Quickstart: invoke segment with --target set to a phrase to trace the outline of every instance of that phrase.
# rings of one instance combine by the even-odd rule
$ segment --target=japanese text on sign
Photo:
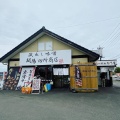
[[[103,61],[96,61],[96,65],[99,66],[116,66],[117,62],[116,60],[111,61],[107,61],[101,60]]]
[[[54,64],[71,64],[71,50],[61,50],[57,51],[49,51],[37,52],[21,53],[20,54],[20,64],[21,66],[26,65],[46,65],[51,64],[49,65]]]

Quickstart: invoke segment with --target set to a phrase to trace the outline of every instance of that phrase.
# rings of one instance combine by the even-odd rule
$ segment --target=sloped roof
[[[91,51],[75,43],[60,36],[48,30],[44,27],[42,27],[42,28],[32,35],[17,46],[10,51],[0,58],[0,62],[5,63],[7,63],[9,59],[11,59],[14,55],[18,53],[23,49],[33,42],[38,38],[43,35],[46,34],[54,38],[55,38],[60,41],[64,43],[69,45],[70,46],[75,48],[89,56],[89,60],[92,61],[96,61],[99,57],[99,55],[94,52]]]

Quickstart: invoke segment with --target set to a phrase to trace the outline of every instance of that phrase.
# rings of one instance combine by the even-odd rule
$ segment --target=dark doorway
[[[49,81],[52,80],[52,67],[50,66],[39,66],[36,68],[35,75],[36,76],[40,76],[41,79],[45,81]]]
[[[54,81],[54,87],[57,88],[65,88],[69,87],[69,76],[67,74],[66,76],[62,75],[55,75],[54,78],[53,83]]]
[[[56,88],[64,88],[69,87],[69,65],[55,65],[53,68],[53,87]]]
[[[53,84],[52,87],[55,88],[65,88],[69,87],[69,66],[67,65],[56,65],[54,66],[40,66],[36,67],[35,76],[40,76],[40,80],[41,79],[43,84],[50,83],[52,80]],[[68,74],[66,75],[61,75],[57,74],[59,75],[54,75],[53,69],[55,68],[60,69],[67,68],[68,70]]]

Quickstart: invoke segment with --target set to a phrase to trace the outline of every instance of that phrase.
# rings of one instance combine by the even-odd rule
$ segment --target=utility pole
[[[99,46],[97,49],[100,56],[100,62],[102,60],[103,56],[102,51],[103,49],[104,48]]]

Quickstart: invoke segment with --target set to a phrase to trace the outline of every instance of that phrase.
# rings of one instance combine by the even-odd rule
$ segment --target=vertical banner
[[[35,68],[33,67],[23,67],[22,70],[19,82],[18,81],[17,89],[19,89],[24,86],[25,87],[31,87],[31,83],[33,79],[35,71]]]
[[[7,74],[7,72],[3,72],[3,79],[4,81],[7,77],[8,72]]]
[[[76,85],[81,86],[82,86],[82,82],[80,70],[78,66],[75,66],[75,77]]]
[[[4,80],[3,75],[4,77],[3,72],[0,72],[0,87],[1,91],[3,88]]]
[[[8,73],[5,72],[4,77],[4,88],[2,89],[9,90],[15,90],[17,86],[20,76],[21,73],[20,69],[22,68],[18,67],[10,67]]]
[[[7,77],[7,72],[0,72],[0,89],[3,90],[4,82]]]

